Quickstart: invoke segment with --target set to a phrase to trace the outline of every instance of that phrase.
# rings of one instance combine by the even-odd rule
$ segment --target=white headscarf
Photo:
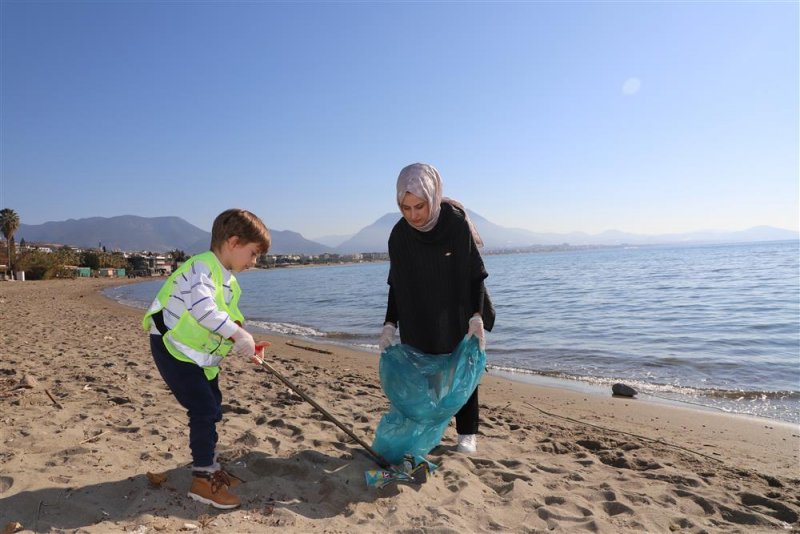
[[[442,196],[442,181],[436,168],[431,165],[420,163],[415,163],[402,168],[397,180],[397,203],[402,212],[401,204],[407,192],[427,201],[430,209],[428,221],[421,226],[413,228],[423,232],[428,232],[436,226],[441,211],[440,202],[445,202],[459,208],[464,214],[474,240],[477,246],[482,247],[483,243],[464,206],[455,200]]]

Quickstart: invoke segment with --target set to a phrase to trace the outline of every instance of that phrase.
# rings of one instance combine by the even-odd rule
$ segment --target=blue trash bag
[[[477,338],[470,336],[464,338],[450,355],[432,355],[423,353],[407,345],[392,345],[385,349],[380,358],[380,378],[382,387],[391,404],[390,409],[379,422],[372,448],[392,464],[400,464],[407,454],[412,454],[417,462],[425,461],[425,457],[441,440],[450,420],[468,400],[479,383],[485,369],[486,361],[485,351],[480,349]]]

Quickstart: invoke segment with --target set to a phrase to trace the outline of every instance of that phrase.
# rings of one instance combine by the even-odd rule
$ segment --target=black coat
[[[402,342],[430,354],[449,354],[467,333],[469,319],[477,310],[482,313],[485,330],[493,328],[495,312],[482,281],[488,276],[463,212],[447,203],[442,203],[439,219],[435,227],[428,232],[419,232],[403,219],[396,223],[389,237],[390,270],[388,282],[391,287],[387,317],[391,317],[395,311]],[[395,310],[391,310],[394,295]]]

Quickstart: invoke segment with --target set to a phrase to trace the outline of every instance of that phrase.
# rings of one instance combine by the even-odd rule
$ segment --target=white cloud
[[[628,95],[633,95],[638,93],[641,87],[641,80],[637,78],[629,78],[623,83],[622,90],[623,94]]]

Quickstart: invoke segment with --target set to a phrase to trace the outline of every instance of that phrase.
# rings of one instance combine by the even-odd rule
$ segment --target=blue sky
[[[272,228],[297,230],[307,237],[352,233],[395,208],[393,187],[399,170],[408,163],[426,161],[441,170],[446,193],[497,224],[545,232],[621,230],[649,234],[709,229],[738,230],[761,224],[798,230],[800,215],[798,2],[699,2],[319,3],[141,1],[137,2],[4,1],[0,5],[0,206],[15,209],[25,223],[114,215],[179,216],[207,231],[217,213],[234,205],[255,211]]]

